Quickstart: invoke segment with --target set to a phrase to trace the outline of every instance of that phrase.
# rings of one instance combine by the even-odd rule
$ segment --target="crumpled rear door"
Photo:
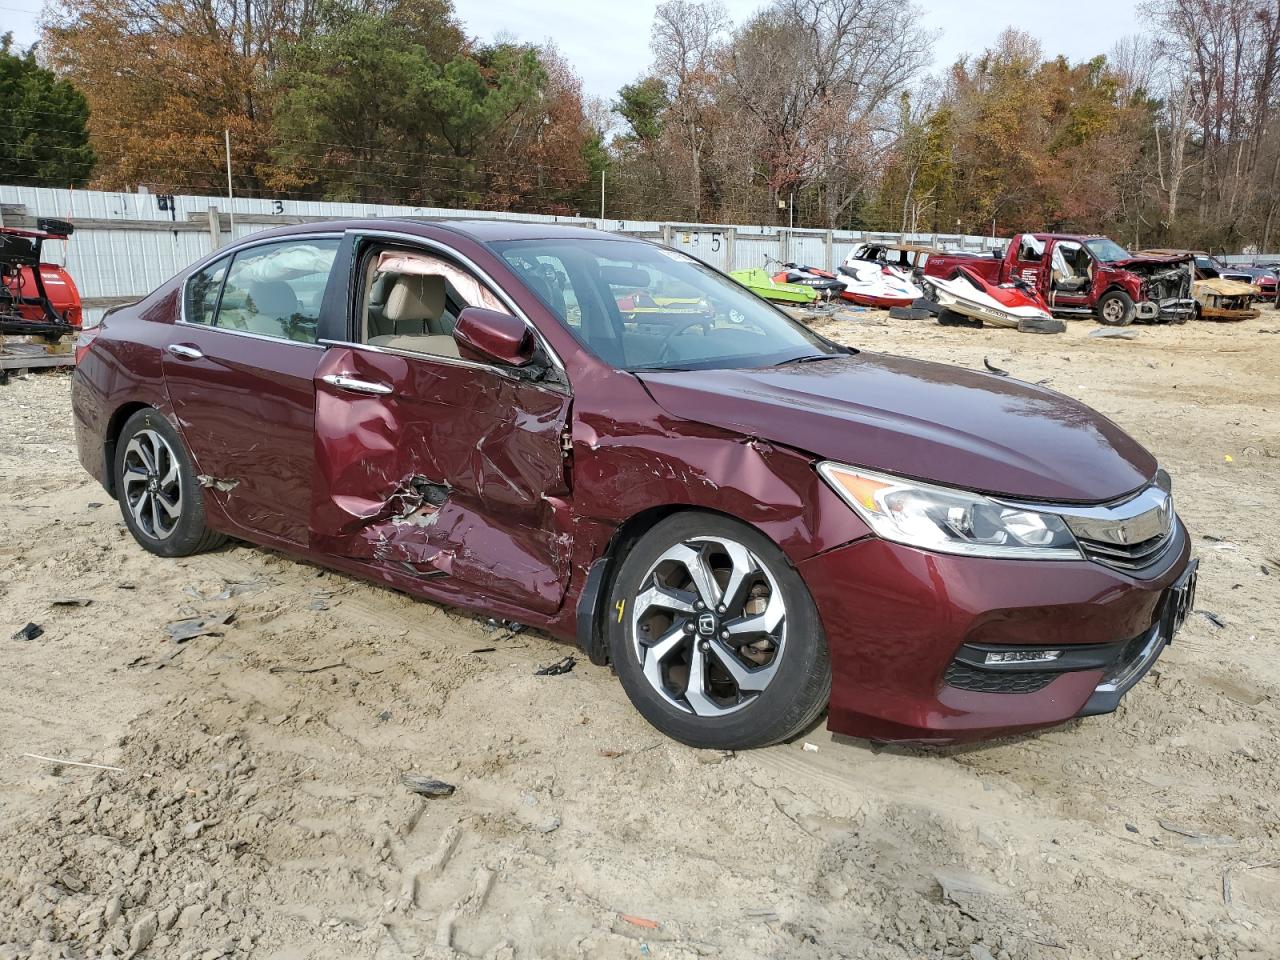
[[[566,500],[568,489],[561,439],[569,414],[570,398],[563,393],[509,377],[494,369],[424,356],[413,358],[370,350],[330,346],[316,373],[316,467],[311,508],[311,546],[336,555],[370,560],[424,579],[444,578],[480,599],[495,598],[550,613],[559,608],[568,578],[571,541]],[[362,392],[372,387],[386,393]]]

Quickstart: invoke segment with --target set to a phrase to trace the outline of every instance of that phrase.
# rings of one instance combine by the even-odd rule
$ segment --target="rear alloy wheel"
[[[1125,292],[1118,290],[1111,290],[1104,294],[1099,300],[1096,306],[1096,312],[1099,322],[1111,326],[1126,326],[1132,323],[1135,315],[1134,301]]]
[[[644,716],[666,734],[693,746],[732,749],[766,745],[796,734],[813,722],[826,704],[830,686],[830,670],[822,631],[807,588],[779,550],[757,531],[723,517],[686,512],[657,524],[628,555],[615,579],[610,643],[614,664],[626,692]]]
[[[147,408],[136,413],[126,422],[117,440],[114,470],[116,491],[125,523],[136,540],[150,552],[167,557],[187,556],[220,545],[226,536],[206,528],[202,488],[197,481],[190,458],[176,431],[164,416],[154,409]]]

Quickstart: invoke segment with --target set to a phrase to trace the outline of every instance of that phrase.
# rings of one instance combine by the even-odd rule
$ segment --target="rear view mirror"
[[[453,333],[461,358],[513,367],[524,367],[534,359],[534,341],[530,330],[522,320],[509,314],[478,307],[467,307],[459,313]]]
[[[600,275],[606,284],[617,287],[644,289],[650,285],[651,277],[649,273],[643,269],[616,265],[605,265],[600,268]]]

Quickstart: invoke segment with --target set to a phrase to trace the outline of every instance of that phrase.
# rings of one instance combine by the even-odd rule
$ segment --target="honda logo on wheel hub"
[[[710,613],[702,613],[698,618],[697,625],[700,635],[707,636],[711,636],[715,633],[716,623],[716,619],[714,615]]]

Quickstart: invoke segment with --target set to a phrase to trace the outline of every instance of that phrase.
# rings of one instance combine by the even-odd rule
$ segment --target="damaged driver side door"
[[[571,402],[564,376],[539,380],[523,371],[460,358],[451,328],[462,308],[476,306],[512,312],[493,285],[444,251],[368,237],[357,239],[352,281],[350,341],[329,343],[316,372],[315,473],[311,507],[311,546],[327,553],[370,561],[393,572],[432,581],[433,589],[472,599],[505,601],[542,612],[554,612],[562,602],[569,571],[570,547],[567,459],[562,451]]]

